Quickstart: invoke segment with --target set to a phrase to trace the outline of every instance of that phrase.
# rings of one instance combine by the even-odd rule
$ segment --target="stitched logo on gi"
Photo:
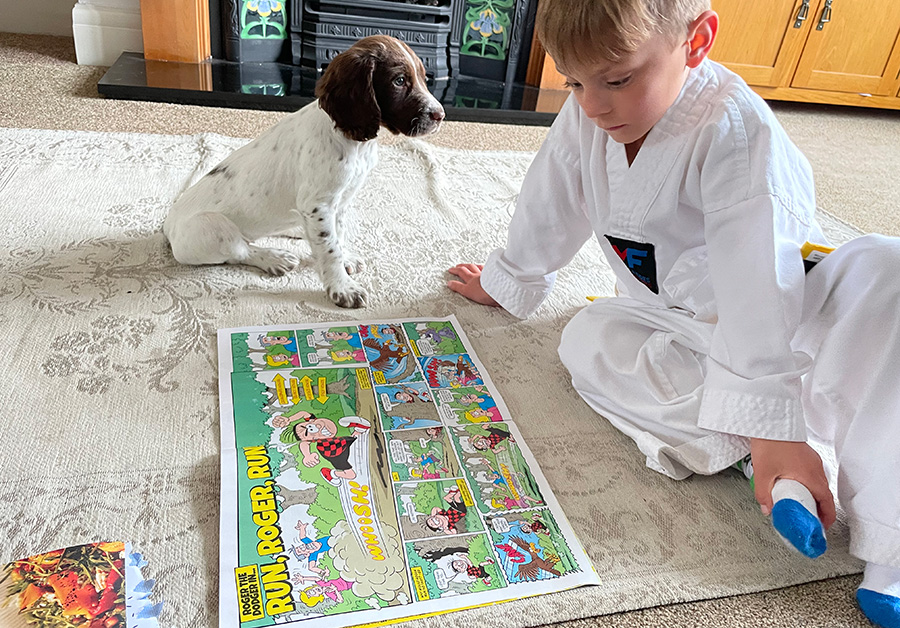
[[[642,243],[605,235],[617,255],[625,264],[636,279],[650,289],[653,293],[658,294],[658,286],[656,273],[655,250],[653,243]]]

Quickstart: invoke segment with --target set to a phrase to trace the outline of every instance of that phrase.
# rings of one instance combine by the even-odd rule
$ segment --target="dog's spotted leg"
[[[299,262],[299,258],[293,253],[283,249],[260,247],[252,244],[248,244],[246,257],[228,260],[228,263],[248,264],[259,268],[271,275],[280,276],[285,274],[295,268]]]
[[[347,273],[351,275],[361,273],[366,270],[366,265],[362,257],[355,252],[349,242],[352,231],[347,225],[346,211],[339,211],[335,218],[335,230],[337,239],[343,252],[342,258],[344,267]]]
[[[311,209],[305,216],[307,238],[320,276],[329,298],[338,306],[348,308],[362,307],[366,305],[367,293],[348,273],[344,263],[344,254],[336,227],[336,209],[329,206],[319,206]]]

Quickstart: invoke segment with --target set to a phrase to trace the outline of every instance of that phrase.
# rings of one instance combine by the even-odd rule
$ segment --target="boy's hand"
[[[478,303],[490,306],[499,307],[499,305],[481,286],[480,277],[484,265],[465,263],[453,267],[448,270],[449,273],[459,278],[459,281],[453,280],[449,281],[447,285],[451,290],[460,294]]]
[[[755,496],[764,515],[770,515],[773,504],[771,493],[776,481],[781,478],[794,480],[804,485],[811,493],[817,504],[819,518],[826,530],[834,523],[836,516],[834,500],[819,455],[805,442],[782,441],[750,438],[755,490]]]

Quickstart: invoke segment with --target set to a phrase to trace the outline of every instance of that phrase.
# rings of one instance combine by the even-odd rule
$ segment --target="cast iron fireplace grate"
[[[321,70],[338,54],[347,49],[360,38],[377,34],[386,34],[404,41],[419,55],[430,78],[438,81],[457,76],[464,0],[437,0],[437,7],[387,0],[298,0],[290,3],[290,22],[293,63]]]

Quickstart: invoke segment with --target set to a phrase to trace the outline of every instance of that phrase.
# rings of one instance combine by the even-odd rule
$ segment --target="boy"
[[[806,442],[809,435],[833,447],[839,465],[836,491],[851,521],[851,552],[868,563],[856,598],[867,617],[880,626],[900,628],[900,491],[895,477],[900,460],[900,329],[896,326],[900,241],[875,235],[858,238],[826,256],[806,274],[801,249],[806,242],[826,244],[817,222],[811,168],[764,103],[740,78],[707,58],[719,23],[707,0],[541,0],[537,21],[540,39],[573,90],[525,177],[505,249],[492,252],[484,266],[464,263],[451,269],[450,289],[478,302],[502,307],[520,319],[531,314],[551,290],[556,271],[569,262],[588,237],[595,233],[617,277],[617,297],[596,300],[577,314],[564,330],[559,353],[579,394],[594,409],[635,441],[650,467],[675,479],[724,470],[751,452],[756,496],[765,515],[776,509],[778,530],[806,555],[817,556],[816,537],[835,520],[834,503],[820,458]],[[772,491],[797,488],[789,500]],[[809,501],[797,510],[778,508]]]

